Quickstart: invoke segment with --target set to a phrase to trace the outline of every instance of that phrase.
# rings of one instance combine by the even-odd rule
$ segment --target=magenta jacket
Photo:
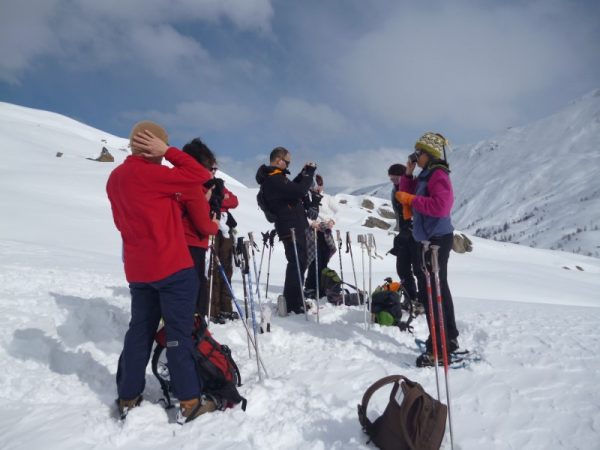
[[[413,219],[413,237],[418,241],[430,240],[434,236],[441,236],[454,231],[450,218],[450,214],[454,200],[453,190],[449,175],[445,170],[440,169],[434,170],[432,174],[429,169],[425,169],[415,178],[402,176],[400,182],[400,191],[411,193],[416,195],[412,203]]]

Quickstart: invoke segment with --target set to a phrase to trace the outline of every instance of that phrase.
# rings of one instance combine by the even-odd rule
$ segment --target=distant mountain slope
[[[600,90],[596,90],[573,102],[556,114],[526,126],[510,129],[500,135],[472,146],[457,149],[450,155],[456,200],[453,217],[456,227],[479,236],[525,244],[537,247],[565,250],[600,257],[600,183],[597,178],[600,171]]]
[[[566,250],[600,258],[600,182],[597,177],[600,172],[600,90],[596,90],[576,100],[554,115],[525,126],[512,128],[493,138],[471,145],[454,149],[449,155],[455,194],[453,221],[456,227],[482,237],[545,248]],[[389,182],[352,191],[354,195],[389,198]]]

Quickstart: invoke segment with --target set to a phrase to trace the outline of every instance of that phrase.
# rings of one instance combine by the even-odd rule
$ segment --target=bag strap
[[[371,397],[377,390],[386,385],[392,383],[398,384],[398,382],[403,380],[406,382],[411,382],[405,376],[399,375],[390,375],[379,380],[372,384],[363,395],[361,404],[357,405],[358,411],[359,421],[364,431],[369,433],[373,423],[367,418],[367,408]],[[396,385],[394,388],[397,389]]]

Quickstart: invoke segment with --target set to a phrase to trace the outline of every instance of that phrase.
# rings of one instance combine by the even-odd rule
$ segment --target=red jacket
[[[180,207],[176,198],[191,193],[210,178],[211,174],[191,157],[175,148],[170,147],[165,154],[165,158],[175,167],[171,168],[150,161],[141,156],[131,155],[121,165],[114,169],[109,177],[106,189],[111,205],[115,225],[121,234],[123,242],[123,255],[126,277],[129,282],[150,282],[160,280],[180,270],[191,267],[193,263],[185,240]]]
[[[209,236],[217,233],[219,228],[217,223],[213,222],[210,217],[210,207],[205,195],[205,190],[202,186],[198,186],[193,192],[187,195],[183,195],[179,198],[183,217],[183,224],[187,245],[195,247],[208,248]]]
[[[236,208],[239,204],[238,198],[230,191],[226,188],[224,186],[223,190],[224,194],[228,194],[228,198],[227,199],[223,199],[221,207],[221,212],[226,212],[230,209],[232,209]]]

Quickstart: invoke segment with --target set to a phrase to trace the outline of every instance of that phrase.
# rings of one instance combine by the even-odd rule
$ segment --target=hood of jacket
[[[268,166],[263,164],[258,169],[255,177],[256,181],[261,186],[268,177],[274,175],[281,174],[285,175],[291,173],[286,169],[283,170],[277,167],[272,166]]]

